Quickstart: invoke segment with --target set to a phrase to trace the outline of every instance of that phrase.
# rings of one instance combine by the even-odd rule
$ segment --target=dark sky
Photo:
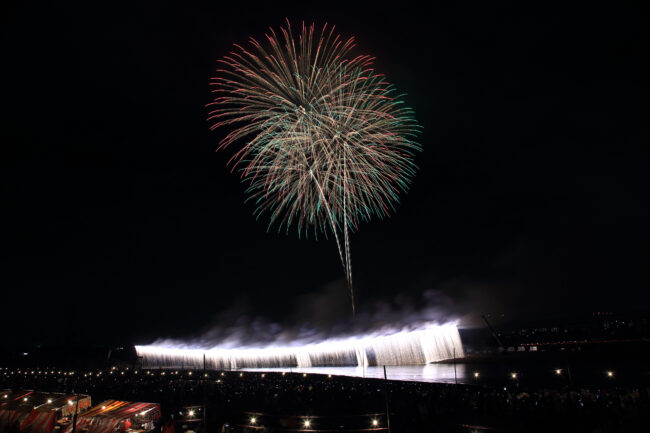
[[[162,0],[146,2],[19,2],[3,6],[0,77],[3,113],[0,119],[2,236],[1,240],[2,294],[0,321],[10,343],[52,343],[72,334],[81,341],[145,341],[158,336],[182,336],[206,327],[220,311],[242,312],[289,324],[322,309],[339,316],[349,315],[341,265],[333,241],[302,241],[294,234],[266,233],[266,221],[255,221],[252,206],[244,203],[244,186],[224,166],[230,154],[213,152],[222,132],[210,132],[205,118],[211,72],[233,44],[283,24],[285,19],[333,23],[344,36],[356,36],[359,52],[377,56],[377,69],[406,94],[424,128],[418,175],[393,218],[362,225],[352,239],[352,264],[361,307],[370,311],[378,300],[418,304],[424,291],[436,291],[474,314],[505,311],[508,315],[547,315],[598,310],[629,311],[649,306],[648,155],[648,11],[618,4],[553,7],[547,3],[453,2],[444,7],[427,2],[295,2],[180,2]]]

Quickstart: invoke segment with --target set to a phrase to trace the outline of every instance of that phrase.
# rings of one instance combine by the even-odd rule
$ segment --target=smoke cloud
[[[479,311],[485,311],[485,307],[477,310],[476,303],[491,309],[498,308],[498,300],[491,299],[489,295],[491,291],[477,283],[460,279],[447,282],[439,289],[424,290],[417,298],[400,294],[389,300],[380,299],[357,306],[357,315],[352,319],[349,297],[343,296],[347,291],[343,278],[324,286],[321,290],[300,295],[291,300],[293,307],[290,314],[280,320],[272,321],[263,316],[252,314],[250,305],[246,298],[242,298],[213,316],[207,325],[193,334],[174,339],[161,338],[151,343],[157,346],[204,348],[218,347],[223,348],[262,347],[271,345],[316,344],[325,340],[340,339],[365,335],[384,335],[419,330],[435,324],[455,323],[460,327],[481,326]],[[455,296],[451,296],[446,292],[453,292]]]

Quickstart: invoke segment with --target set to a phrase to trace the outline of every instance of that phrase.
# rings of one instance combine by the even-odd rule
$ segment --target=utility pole
[[[456,361],[456,350],[454,346],[453,351],[453,356],[454,374],[455,382],[456,386],[458,384],[457,379]]]
[[[486,315],[485,314],[481,316],[485,322],[491,332],[499,345],[499,347],[503,348],[504,347],[503,343],[497,333],[494,329],[489,322]]]
[[[386,366],[384,364],[383,369],[385,382],[384,383],[385,407],[386,406],[387,427],[388,433],[390,433],[391,430],[390,425],[390,416],[389,401],[388,397],[387,380]]]
[[[208,433],[207,424],[207,396],[206,363],[206,356],[204,352],[203,357],[203,429],[204,433]]]
[[[569,382],[569,387],[570,391],[573,391],[574,389],[574,385],[570,367],[570,366],[567,362],[567,370]]]
[[[79,399],[77,394],[75,394],[76,403],[75,408],[74,415],[73,413],[72,429],[72,433],[76,433],[76,425],[78,410],[78,405]]]

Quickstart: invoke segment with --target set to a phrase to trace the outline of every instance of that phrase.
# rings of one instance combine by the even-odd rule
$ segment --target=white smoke
[[[299,307],[281,324],[259,317],[251,318],[240,305],[229,308],[215,318],[214,323],[194,337],[179,339],[159,339],[149,345],[136,346],[136,350],[145,367],[178,368],[197,368],[203,366],[205,356],[206,367],[218,369],[247,368],[339,366],[406,365],[424,364],[465,355],[457,326],[458,322],[453,301],[441,292],[430,290],[423,293],[420,299],[415,300],[400,296],[391,301],[377,301],[360,309],[353,321],[343,310],[347,306],[346,299],[339,294],[344,290],[344,282],[340,281],[324,287],[322,291],[302,295],[292,301]],[[345,316],[349,320],[339,320]]]

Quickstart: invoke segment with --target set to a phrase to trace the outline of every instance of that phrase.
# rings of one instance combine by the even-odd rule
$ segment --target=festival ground
[[[498,385],[495,380],[483,380],[483,375],[488,376],[487,370],[472,379],[473,384],[433,383],[374,379],[299,372],[142,370],[117,367],[100,371],[25,370],[13,369],[3,370],[0,388],[29,389],[88,394],[97,402],[107,399],[160,402],[162,410],[162,422],[173,423],[176,431],[202,431],[205,422],[209,431],[237,432],[252,431],[280,432],[299,431],[388,431],[397,432],[441,432],[500,431],[510,432],[551,431],[592,432],[598,426],[601,432],[646,432],[650,408],[648,372],[634,372],[619,365],[617,370],[607,370],[590,382],[569,383],[568,371],[546,369],[533,374],[538,365],[530,365],[528,370],[521,370],[502,377]],[[638,373],[642,376],[634,378],[635,386],[625,385],[624,376]],[[546,374],[547,382],[542,385],[531,377]]]

